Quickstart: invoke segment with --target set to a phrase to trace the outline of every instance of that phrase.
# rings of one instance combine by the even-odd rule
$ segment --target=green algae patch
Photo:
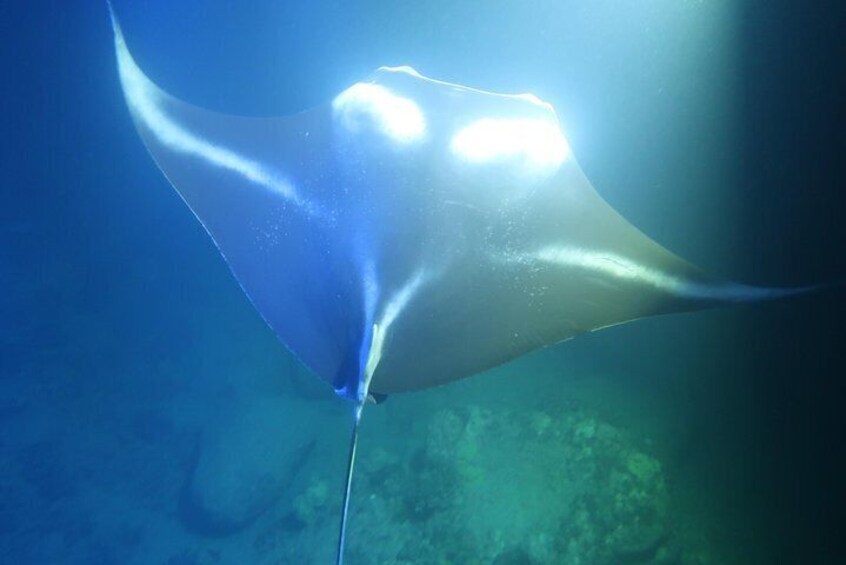
[[[517,559],[527,563],[662,563],[676,557],[669,514],[669,499],[660,462],[642,449],[621,430],[588,411],[573,410],[560,415],[539,411],[493,411],[473,405],[436,411],[426,423],[424,446],[395,471],[405,476],[398,483],[414,486],[389,493],[371,491],[390,500],[385,509],[392,509],[391,521],[414,525],[417,533],[412,540],[405,540],[403,555],[426,556],[425,563],[507,563]]]
[[[633,452],[627,457],[626,464],[627,470],[641,482],[647,482],[661,478],[661,466],[658,460],[640,452]]]

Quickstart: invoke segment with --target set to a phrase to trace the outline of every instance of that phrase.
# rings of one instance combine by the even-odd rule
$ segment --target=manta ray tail
[[[362,365],[358,382],[354,391],[344,389],[335,391],[344,396],[350,393],[355,400],[354,420],[350,438],[348,462],[339,533],[336,563],[342,565],[345,545],[346,529],[347,522],[359,427],[364,406],[368,401],[379,402],[370,392],[370,385],[374,372],[380,361],[383,342],[385,335],[385,325],[373,324],[369,332],[365,333],[364,342],[367,345],[360,350],[360,359]],[[377,395],[384,401],[385,395]]]
[[[354,468],[359,426],[363,409],[363,402],[356,405],[354,416],[354,420],[350,439],[347,470],[341,517],[336,560],[336,565],[342,565],[343,561],[345,543],[347,519],[353,472]]]

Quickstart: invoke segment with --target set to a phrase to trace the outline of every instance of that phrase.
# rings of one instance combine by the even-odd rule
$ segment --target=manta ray
[[[247,118],[211,112],[178,100],[154,84],[135,63],[112,11],[117,65],[122,89],[137,130],[155,162],[205,228],[253,305],[281,341],[299,360],[353,406],[353,421],[337,557],[341,564],[358,426],[366,401],[449,383],[507,362],[523,354],[592,331],[645,317],[786,296],[808,290],[753,287],[712,277],[650,239],[621,216],[596,192],[576,161],[552,105],[531,94],[497,94],[429,78],[407,66],[378,68],[371,76],[346,88],[327,104],[286,118]]]

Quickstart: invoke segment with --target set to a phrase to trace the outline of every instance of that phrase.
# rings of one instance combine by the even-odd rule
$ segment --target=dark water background
[[[254,115],[285,114],[320,104],[379,65],[410,64],[429,76],[504,92],[530,91],[555,104],[575,154],[600,193],[637,226],[673,251],[719,275],[751,283],[787,286],[846,279],[844,77],[846,11],[838,3],[705,5],[695,2],[426,2],[115,2],[132,51],[149,77],[181,98],[215,110]],[[202,535],[184,539],[156,521],[178,524],[178,496],[204,431],[236,405],[267,397],[308,398],[342,445],[347,423],[344,407],[310,385],[252,311],[206,236],[145,153],[132,127],[118,84],[106,9],[103,3],[31,1],[0,4],[0,101],[0,172],[0,563],[199,562],[183,548],[203,543]],[[517,410],[572,384],[575,395],[623,428],[654,435],[684,513],[724,561],[829,563],[839,561],[846,548],[840,525],[846,521],[844,482],[844,297],[833,292],[781,303],[644,321],[582,338],[503,369],[516,379],[483,376],[430,394],[392,399],[395,409],[425,420],[432,405],[473,403]],[[373,417],[361,447],[391,444],[390,411]],[[343,453],[325,456],[325,472],[340,485]]]

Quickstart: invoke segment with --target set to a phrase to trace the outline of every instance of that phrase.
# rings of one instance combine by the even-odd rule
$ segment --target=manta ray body
[[[359,420],[365,399],[444,384],[491,368],[528,352],[594,330],[648,316],[782,296],[803,290],[752,287],[713,278],[651,240],[614,211],[596,192],[576,162],[552,106],[530,94],[502,95],[431,79],[408,67],[383,67],[340,93],[328,104],[285,118],[246,118],[210,112],[178,100],[155,85],[136,65],[112,16],[120,81],[137,130],[155,161],[208,232],[256,309],[285,345],[318,377],[356,405],[338,556],[342,560],[344,528]]]

